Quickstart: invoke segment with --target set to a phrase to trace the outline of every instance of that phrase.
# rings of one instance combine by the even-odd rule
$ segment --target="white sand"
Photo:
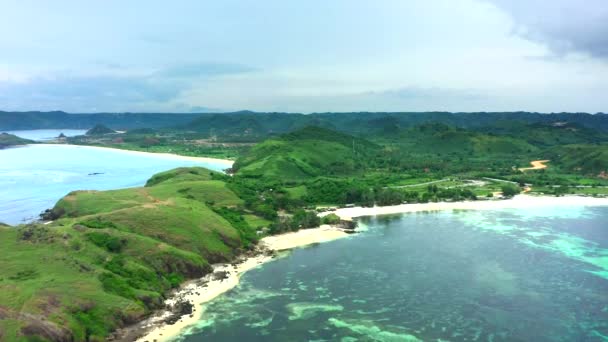
[[[198,157],[184,156],[175,154],[167,153],[155,153],[151,152],[137,151],[113,148],[109,147],[93,146],[76,145],[66,144],[36,144],[32,146],[46,145],[53,146],[60,146],[66,148],[96,149],[107,150],[111,150],[117,152],[134,155],[144,155],[158,157],[166,159],[175,160],[182,160],[199,162],[208,163],[213,163],[225,165],[227,168],[233,166],[231,165],[235,162],[231,160],[205,157]]]
[[[510,208],[519,208],[567,206],[608,206],[608,198],[600,198],[576,196],[553,197],[547,196],[518,195],[511,199],[499,200],[486,200],[459,202],[447,202],[406,204],[391,206],[364,208],[366,207],[341,208],[331,212],[322,213],[320,216],[326,215],[330,213],[334,213],[343,219],[348,220],[357,217],[394,214],[433,211],[461,209],[466,210],[488,210]]]
[[[316,243],[320,243],[333,240],[347,236],[349,235],[341,230],[328,225],[322,225],[321,227],[313,229],[306,229],[274,236],[265,237],[261,242],[264,244],[270,249],[278,251],[289,249]]]
[[[159,342],[171,340],[199,320],[204,311],[204,303],[208,302],[238,285],[241,275],[247,271],[273,259],[272,257],[260,255],[250,258],[235,267],[229,264],[223,264],[214,267],[214,272],[221,271],[228,271],[228,278],[221,280],[210,280],[204,284],[194,281],[188,283],[175,295],[194,304],[192,315],[183,317],[173,325],[164,324],[158,325],[160,321],[168,316],[168,312],[162,313],[150,319],[148,326],[156,326],[137,341]],[[277,251],[299,247],[321,242],[325,242],[348,236],[343,230],[326,225],[313,229],[305,229],[295,232],[266,237],[259,242],[269,249]],[[171,306],[176,301],[170,299],[165,302]]]

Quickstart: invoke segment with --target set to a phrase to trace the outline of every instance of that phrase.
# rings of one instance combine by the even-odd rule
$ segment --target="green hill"
[[[560,145],[575,144],[599,143],[608,140],[608,135],[604,132],[594,129],[585,127],[575,123],[565,122],[537,123],[529,124],[517,121],[502,121],[494,123],[492,126],[487,126],[479,129],[480,132],[492,134],[500,136],[506,136],[525,141],[531,144],[541,148],[551,147]]]
[[[254,230],[245,223],[234,224],[234,217],[223,216],[244,201],[226,187],[219,174],[202,168],[181,168],[158,174],[151,178],[146,187],[107,191],[75,191],[62,198],[51,211],[56,220],[50,225],[33,224],[14,227],[0,226],[0,340],[19,341],[55,340],[60,341],[101,341],[115,328],[140,320],[153,309],[159,307],[166,292],[186,279],[199,277],[211,271],[210,263],[229,261],[253,244],[257,238]],[[249,214],[248,219],[252,221],[261,219]]]
[[[567,172],[581,173],[596,176],[608,172],[608,145],[604,144],[598,145],[584,144],[579,144],[577,145],[571,145],[561,146],[551,150],[549,153],[549,159],[551,159],[552,163],[557,165]]]
[[[353,175],[362,172],[365,168],[367,157],[380,148],[368,141],[323,128],[310,126],[297,131],[264,141],[258,144],[242,157],[235,162],[233,167],[238,176],[289,181],[299,181],[323,175]]]
[[[507,136],[488,134],[452,127],[438,123],[431,123],[414,127],[400,132],[400,135],[395,139],[402,148],[420,154],[424,153],[441,154],[451,153],[470,156],[477,155],[495,155],[518,154],[534,152],[538,149],[524,140]]]
[[[117,132],[101,124],[97,124],[92,128],[88,130],[85,134],[89,136],[93,135],[97,135],[112,134]]]
[[[14,135],[6,133],[0,133],[0,149],[6,148],[8,147],[21,145],[34,143],[34,141],[26,139],[24,139]]]

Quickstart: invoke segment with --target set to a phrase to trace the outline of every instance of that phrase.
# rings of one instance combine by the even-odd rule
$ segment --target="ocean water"
[[[39,214],[46,209],[50,208],[62,197],[74,190],[105,190],[141,186],[155,173],[183,166],[200,166],[219,171],[225,168],[223,164],[206,163],[169,158],[157,155],[136,155],[120,150],[104,150],[78,146],[58,145],[29,145],[25,146],[0,150],[0,221],[9,224],[17,224],[37,219]]]
[[[226,294],[207,304],[200,321],[178,339],[186,341],[523,341],[608,341],[608,207],[562,207],[524,210],[462,211],[411,214],[364,219],[360,221],[365,231],[345,239],[296,250],[284,257],[246,273],[240,285]]]
[[[6,131],[2,131],[4,132],[15,135],[19,137],[31,140],[38,141],[46,141],[56,139],[62,132],[66,137],[70,137],[80,135],[84,135],[87,130],[73,129],[39,129],[37,130],[24,130]]]

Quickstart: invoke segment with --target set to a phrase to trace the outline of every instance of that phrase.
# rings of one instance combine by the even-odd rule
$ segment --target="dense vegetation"
[[[598,193],[604,193],[603,188],[608,182],[604,179],[608,164],[606,157],[608,150],[606,134],[569,124],[539,124],[527,125],[512,123],[501,125],[502,134],[489,127],[475,131],[435,123],[431,123],[369,137],[369,140],[317,127],[307,127],[297,131],[269,139],[257,145],[235,162],[234,168],[237,178],[247,179],[240,182],[246,185],[254,184],[266,199],[265,205],[271,204],[274,210],[288,209],[301,206],[358,204],[367,206],[445,200],[475,199],[479,197],[491,197],[499,191],[510,197],[526,184],[572,186],[571,191],[580,185],[597,186]],[[550,159],[550,168],[543,170],[521,171],[517,169],[528,166],[530,160]]]

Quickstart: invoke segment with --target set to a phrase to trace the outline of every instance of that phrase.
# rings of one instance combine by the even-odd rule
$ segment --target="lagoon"
[[[144,185],[147,179],[156,173],[177,167],[188,166],[200,166],[219,171],[227,168],[226,164],[212,161],[196,161],[192,159],[149,153],[133,153],[121,150],[93,148],[84,146],[39,144],[41,145],[30,145],[0,150],[0,221],[12,225],[36,220],[42,211],[51,207],[62,197],[73,190],[105,190],[140,186]]]

